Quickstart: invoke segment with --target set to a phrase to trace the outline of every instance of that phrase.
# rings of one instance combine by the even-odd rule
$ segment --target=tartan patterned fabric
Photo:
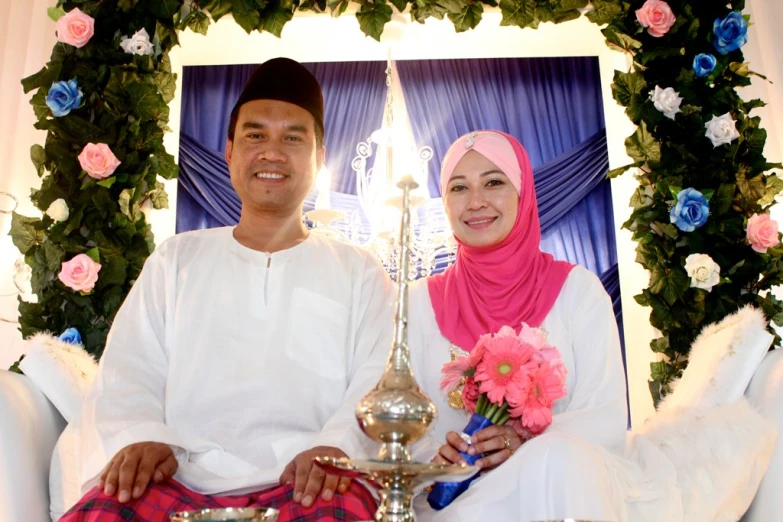
[[[192,492],[176,481],[170,480],[161,484],[151,484],[140,498],[124,504],[119,503],[115,497],[108,497],[95,487],[87,495],[61,518],[59,522],[168,522],[171,514],[181,511],[209,508],[248,507],[273,507],[281,512],[277,522],[312,522],[365,521],[373,519],[377,504],[370,492],[361,484],[352,482],[349,490],[344,494],[336,493],[331,501],[324,501],[319,495],[313,505],[308,508],[293,502],[293,485],[280,486],[248,495],[226,496],[210,496]]]

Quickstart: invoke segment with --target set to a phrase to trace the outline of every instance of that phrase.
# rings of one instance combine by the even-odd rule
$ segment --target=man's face
[[[299,211],[306,196],[312,188],[316,174],[323,164],[325,151],[324,147],[316,147],[315,120],[309,112],[299,106],[286,102],[274,100],[255,100],[243,104],[239,111],[233,140],[227,140],[225,155],[229,167],[232,184],[241,199],[244,209],[261,212],[277,211],[286,214],[292,214]]]

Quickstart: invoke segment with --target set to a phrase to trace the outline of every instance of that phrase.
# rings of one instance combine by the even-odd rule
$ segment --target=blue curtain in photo
[[[597,57],[452,60],[417,60],[396,62],[417,146],[431,145],[434,155],[430,163],[429,190],[432,197],[439,198],[439,164],[450,143],[464,133],[479,129],[499,129],[516,137],[526,148],[533,164],[542,228],[542,249],[561,259],[581,264],[601,277],[614,302],[619,325],[621,324],[616,252],[610,186],[605,177],[608,166]],[[239,217],[239,199],[232,190],[223,154],[229,113],[255,65],[188,67],[184,69],[180,148],[180,179],[177,208],[177,232],[236,223]],[[332,207],[349,212],[357,209],[355,172],[350,168],[356,145],[381,126],[386,92],[385,62],[305,63],[322,85],[326,105],[325,122],[326,164],[332,175]],[[304,206],[312,208],[315,196],[311,193]]]

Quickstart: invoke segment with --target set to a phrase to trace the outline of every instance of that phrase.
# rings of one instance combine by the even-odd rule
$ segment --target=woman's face
[[[505,174],[493,163],[478,152],[471,150],[458,162],[444,194],[445,209],[455,236],[466,245],[474,247],[486,247],[499,243],[507,237],[513,227],[518,211],[519,195]]]

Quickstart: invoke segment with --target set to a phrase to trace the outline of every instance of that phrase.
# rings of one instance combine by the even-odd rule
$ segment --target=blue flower
[[[82,340],[79,332],[76,328],[72,327],[64,331],[57,339],[61,341],[69,344],[76,345],[82,345]]]
[[[48,92],[46,99],[46,103],[55,117],[60,117],[65,116],[75,109],[79,107],[82,101],[83,93],[78,87],[77,79],[73,79],[68,81],[61,81],[54,83]]]
[[[717,18],[714,23],[713,30],[716,38],[713,42],[714,47],[720,54],[725,55],[743,46],[748,40],[747,34],[748,22],[740,13],[735,11],[730,13],[723,19]]]
[[[681,230],[685,232],[691,232],[705,224],[709,216],[709,203],[702,193],[692,188],[687,188],[678,193],[676,205],[670,210],[670,221],[675,224]]]
[[[717,61],[714,55],[701,53],[695,56],[693,62],[692,68],[698,77],[705,77],[712,73],[716,66]]]

